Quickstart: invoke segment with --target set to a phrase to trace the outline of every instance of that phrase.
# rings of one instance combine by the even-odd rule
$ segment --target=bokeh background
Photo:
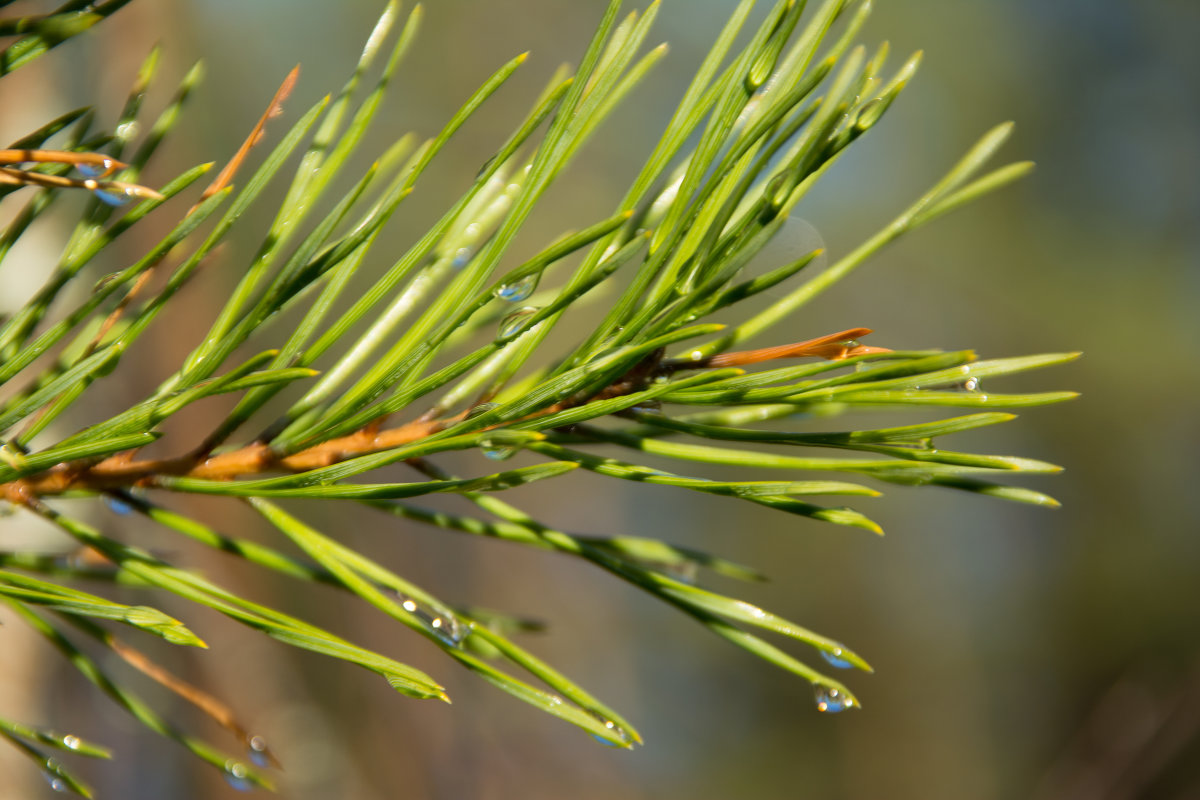
[[[917,48],[926,52],[920,73],[886,118],[797,210],[835,253],[845,253],[935,180],[986,128],[1010,118],[1019,128],[1001,157],[1039,162],[1033,176],[896,244],[796,318],[786,333],[796,339],[855,325],[871,326],[880,345],[978,349],[985,357],[1082,349],[1078,363],[1008,381],[1006,388],[1078,389],[1079,401],[1025,412],[1016,423],[962,437],[963,448],[1031,456],[1066,465],[1065,473],[1031,483],[1064,502],[1057,512],[953,493],[891,487],[865,509],[886,528],[885,538],[695,496],[571,477],[552,490],[522,489],[519,499],[550,522],[593,533],[649,535],[714,551],[768,570],[772,583],[746,587],[714,584],[852,645],[877,671],[849,678],[866,708],[831,718],[815,712],[808,685],[751,657],[606,575],[560,558],[380,520],[302,511],[442,597],[541,618],[550,629],[524,643],[628,715],[648,742],[633,752],[613,751],[477,681],[374,611],[327,591],[311,595],[218,556],[149,537],[134,521],[95,511],[108,529],[153,543],[256,597],[279,603],[429,671],[448,686],[454,706],[407,700],[357,669],[294,651],[203,614],[188,619],[215,646],[207,653],[161,653],[175,669],[232,702],[283,758],[282,796],[299,799],[734,798],[1171,798],[1200,798],[1200,524],[1196,492],[1200,329],[1200,5],[1190,0],[1008,0],[880,2],[862,40],[891,40],[896,64]],[[147,102],[161,107],[171,82],[202,57],[209,73],[189,105],[184,131],[167,144],[149,182],[201,160],[227,159],[292,64],[304,64],[288,117],[342,84],[382,3],[372,0],[320,3],[291,0],[145,0],[2,84],[0,140],[12,140],[51,116],[88,102],[110,121],[148,48],[162,44],[165,79]],[[366,153],[376,153],[406,130],[431,134],[496,66],[524,49],[533,54],[509,88],[464,130],[420,202],[405,205],[392,233],[397,249],[462,189],[559,62],[577,59],[605,5],[599,0],[434,0]],[[0,613],[0,713],[115,743],[118,760],[86,767],[103,798],[234,797],[219,775],[137,726]],[[667,0],[651,39],[670,41],[671,55],[590,144],[529,232],[532,243],[605,215],[641,162],[732,5],[731,0]],[[148,373],[116,405],[154,385],[201,334],[205,319],[257,243],[246,224],[221,267],[196,286],[140,355]],[[34,773],[7,751],[0,753],[0,799],[52,796]],[[182,508],[245,536],[270,536],[244,509],[217,501]],[[38,279],[33,253],[28,271],[3,275],[3,304],[13,306]],[[153,700],[197,731],[220,737],[205,721],[151,689]],[[1,521],[11,541],[44,542],[45,530]],[[51,260],[64,232],[46,229],[39,240]]]

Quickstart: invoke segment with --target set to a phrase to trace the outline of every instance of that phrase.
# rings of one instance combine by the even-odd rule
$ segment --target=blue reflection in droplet
[[[832,651],[821,650],[820,654],[828,663],[835,667],[842,669],[849,669],[855,666],[852,662],[842,658],[843,651],[840,647]]]
[[[500,299],[511,302],[518,302],[527,299],[534,291],[538,283],[538,274],[532,274],[511,283],[500,285],[495,292],[496,296]]]
[[[507,338],[516,334],[524,328],[528,321],[539,309],[531,307],[523,307],[512,312],[504,317],[501,321],[499,327],[499,336],[502,338]]]
[[[95,189],[92,194],[102,202],[113,207],[118,207],[124,205],[130,198],[129,192],[113,192],[102,189]]]
[[[248,776],[250,770],[242,763],[230,760],[225,765],[224,771],[226,782],[235,789],[239,791],[250,791],[255,786]]]
[[[826,713],[837,713],[856,706],[857,704],[853,697],[836,688],[824,685],[816,685],[815,690],[816,704],[819,711]]]

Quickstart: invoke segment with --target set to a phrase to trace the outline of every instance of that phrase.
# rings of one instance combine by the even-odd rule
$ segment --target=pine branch
[[[410,697],[448,699],[434,677],[278,609],[266,606],[63,512],[59,497],[100,497],[156,524],[165,542],[178,535],[304,583],[337,587],[433,643],[451,660],[501,689],[618,747],[641,743],[633,724],[512,639],[533,626],[501,613],[450,603],[314,527],[278,503],[293,498],[340,500],[435,527],[581,559],[683,613],[733,644],[808,681],[822,712],[861,706],[849,687],[759,636],[762,631],[815,651],[833,668],[871,669],[850,647],[755,605],[695,585],[703,570],[751,581],[761,573],[717,556],[647,538],[584,536],[545,525],[502,497],[508,489],[572,472],[728,497],[818,521],[882,532],[860,511],[817,500],[880,494],[862,481],[944,487],[1046,506],[1057,505],[1047,494],[1002,483],[1009,475],[1054,473],[1059,467],[1035,459],[944,450],[941,437],[1015,419],[1000,410],[1070,400],[1073,392],[995,393],[991,382],[1019,372],[1063,364],[1078,353],[979,360],[973,351],[906,350],[892,337],[860,326],[786,345],[761,339],[885,247],[926,223],[1027,173],[1027,162],[984,170],[1012,130],[1008,123],[992,129],[928,191],[875,234],[816,274],[817,250],[750,278],[744,271],[855,142],[878,124],[916,73],[919,52],[887,75],[888,49],[854,46],[871,4],[828,0],[806,15],[803,3],[779,0],[757,28],[746,31],[753,2],[739,2],[628,191],[602,219],[543,243],[531,258],[501,270],[532,212],[617,105],[629,101],[667,50],[646,46],[659,6],[621,18],[612,0],[577,68],[553,74],[518,125],[426,232],[388,266],[375,245],[390,220],[425,190],[426,174],[447,143],[485,103],[512,102],[509,80],[526,60],[523,53],[497,68],[434,136],[404,135],[356,176],[353,162],[417,33],[423,11],[388,3],[344,87],[305,110],[288,109],[294,69],[206,190],[192,190],[212,164],[196,165],[157,190],[141,183],[141,172],[179,121],[202,70],[192,69],[134,149],[146,89],[159,72],[157,49],[144,60],[113,130],[96,131],[90,110],[68,112],[0,150],[0,197],[20,192],[25,203],[0,233],[0,262],[65,190],[93,195],[41,288],[0,327],[0,498],[70,534],[89,558],[0,552],[0,599],[140,724],[179,743],[241,786],[270,786],[271,752],[227,704],[171,673],[109,630],[112,623],[130,625],[180,645],[204,645],[185,623],[147,605],[124,605],[68,586],[79,579],[122,584],[153,602],[165,591],[280,641],[361,666]],[[193,349],[142,402],[62,436],[97,389],[133,368],[124,355],[146,333],[160,330],[181,289],[213,269],[230,269],[239,279]],[[72,641],[82,633],[220,722],[252,764],[180,730],[106,673]],[[129,0],[0,20],[0,31],[21,36],[0,55],[0,77],[105,18]],[[299,558],[219,531],[168,507],[178,493],[237,496],[304,554]],[[827,432],[763,425],[807,412],[829,415],[912,406],[968,407],[978,412],[929,422]],[[99,276],[95,260],[112,242],[181,194],[191,206],[135,264]],[[198,400],[224,395],[237,400],[231,412],[191,442],[164,437],[162,424]],[[234,253],[226,240],[274,180],[287,184],[253,254]],[[104,749],[0,719],[0,734],[49,770],[40,746],[106,757]],[[434,493],[456,493],[477,511],[459,514],[430,511],[408,501]],[[463,477],[445,471],[438,454],[474,450],[484,457]],[[372,473],[401,461],[420,473],[419,480],[378,483]],[[559,324],[589,305],[603,312],[581,337]],[[739,304],[773,290],[783,293],[765,310],[741,316]],[[48,778],[87,797],[87,785],[56,765]],[[693,464],[719,465],[721,480],[686,474]],[[173,457],[142,458],[140,449],[161,440]],[[536,463],[493,471],[520,449]],[[783,479],[746,479],[746,470],[787,470]],[[354,277],[374,276],[360,297],[345,296]],[[390,42],[390,50],[373,87],[362,83]],[[645,465],[646,457],[672,459],[677,473]],[[291,310],[294,328],[279,331],[273,321]],[[853,482],[811,475],[850,472]],[[266,123],[287,115],[287,130]]]

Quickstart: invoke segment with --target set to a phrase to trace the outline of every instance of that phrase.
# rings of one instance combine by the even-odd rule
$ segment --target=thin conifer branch
[[[179,729],[105,671],[67,636],[81,633],[219,722],[261,768],[279,763],[234,707],[174,674],[109,629],[119,622],[179,644],[205,645],[184,623],[149,606],[164,591],[287,644],[364,667],[413,698],[449,699],[434,677],[137,547],[61,508],[60,498],[100,497],[140,514],[169,542],[181,537],[302,583],[333,586],[433,643],[447,658],[509,694],[620,748],[642,742],[631,722],[509,636],[536,627],[469,602],[451,604],[285,508],[291,498],[350,502],[442,530],[488,537],[588,562],[691,618],[722,639],[813,684],[816,708],[831,713],[861,705],[851,688],[824,669],[871,668],[848,646],[744,600],[697,585],[707,571],[747,581],[762,573],[724,558],[644,536],[584,536],[545,525],[505,498],[506,490],[570,473],[721,496],[820,522],[882,532],[866,514],[827,500],[879,495],[867,482],[941,487],[1052,507],[1053,497],[1005,481],[1061,469],[1038,459],[946,449],[941,438],[1015,419],[1003,410],[1071,400],[1072,392],[1000,393],[992,387],[1011,374],[1069,363],[1078,353],[980,359],[974,351],[907,350],[892,332],[855,327],[789,344],[757,341],[901,236],[1028,173],[1028,162],[986,168],[1012,129],[1007,123],[988,132],[926,192],[864,242],[817,272],[818,249],[751,277],[744,275],[801,200],[817,197],[823,179],[884,117],[916,73],[920,52],[887,71],[889,48],[856,46],[870,2],[780,0],[751,28],[752,0],[737,4],[631,185],[608,213],[538,245],[517,267],[507,265],[533,211],[668,51],[650,40],[659,5],[621,17],[619,0],[611,0],[576,68],[555,72],[530,104],[509,85],[526,54],[498,66],[435,134],[402,133],[365,169],[354,162],[423,19],[390,1],[341,90],[296,113],[269,153],[253,149],[299,79],[290,72],[237,152],[203,192],[191,189],[212,164],[193,166],[157,190],[139,183],[142,171],[177,125],[202,69],[191,69],[135,149],[144,96],[160,67],[157,48],[142,63],[113,130],[96,130],[88,108],[65,113],[0,150],[0,196],[21,192],[28,199],[0,235],[0,264],[65,189],[93,193],[40,290],[0,325],[0,498],[73,536],[85,558],[38,552],[0,552],[0,600],[143,726],[178,743],[243,787],[271,785],[269,774]],[[145,366],[126,358],[206,265],[234,273],[236,284],[188,355],[145,398],[99,421],[79,413],[113,380]],[[525,102],[529,111],[430,226],[399,257],[376,246],[389,221],[426,192],[432,164],[482,105]],[[0,78],[105,19],[130,0],[0,19],[0,31],[19,37],[0,54]],[[226,533],[168,507],[178,493],[238,497],[302,555]],[[829,415],[913,406],[968,408],[973,412],[925,422],[825,431],[764,425],[811,411]],[[97,256],[179,194],[191,197],[188,208],[133,265],[98,275]],[[189,441],[164,432],[163,424],[194,402],[228,396],[233,410]],[[250,211],[279,180],[285,187],[253,254],[239,253],[228,234],[254,226]],[[67,739],[0,718],[0,735],[35,761]],[[135,606],[74,588],[80,580],[127,587],[147,602]],[[429,511],[410,501],[436,492],[459,495],[471,513]],[[418,480],[379,482],[376,471],[402,461],[420,473]],[[439,463],[450,450],[480,454],[459,477]],[[90,790],[71,771],[54,769],[46,777],[85,797]],[[821,670],[768,640],[767,635],[825,658]],[[753,315],[740,315],[741,303],[772,290],[778,299]],[[580,335],[569,323],[588,305],[601,311]],[[374,86],[361,84],[386,47],[390,52]],[[532,462],[514,469],[495,466],[520,450]],[[143,458],[141,449],[158,441],[174,456]],[[346,303],[346,289],[369,274],[368,288]],[[692,471],[702,463],[722,471],[719,480]]]

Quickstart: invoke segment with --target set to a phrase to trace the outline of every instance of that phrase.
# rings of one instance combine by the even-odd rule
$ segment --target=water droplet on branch
[[[826,662],[835,667],[842,669],[847,669],[852,668],[856,665],[842,657],[844,651],[840,646],[831,651],[821,650],[820,653]]]
[[[506,460],[514,455],[516,451],[515,447],[500,444],[489,438],[486,437],[480,440],[480,448],[486,458],[491,460],[498,461]]]
[[[117,207],[122,206],[135,196],[129,189],[122,190],[118,189],[110,190],[95,188],[92,192],[95,197],[102,202],[110,206]]]
[[[52,790],[56,792],[66,792],[71,788],[62,771],[62,767],[58,762],[50,758],[46,758],[42,763],[42,773],[47,782]]]
[[[270,764],[269,749],[265,740],[263,737],[255,735],[250,737],[247,743],[247,757],[257,766],[262,767],[266,767]]]
[[[816,706],[819,711],[826,713],[837,713],[857,706],[856,701],[844,692],[836,688],[825,685],[816,685],[815,690]]]
[[[515,335],[524,329],[533,315],[536,314],[539,309],[532,307],[523,307],[514,311],[507,315],[500,321],[498,334],[500,338],[507,338]]]
[[[139,127],[136,120],[131,120],[117,126],[114,132],[116,137],[124,141],[129,141],[137,135],[139,131]]]
[[[133,512],[133,507],[117,498],[105,494],[101,499],[110,510],[119,515],[127,515]]]
[[[664,570],[667,575],[675,580],[688,585],[696,585],[699,575],[699,564],[694,561],[687,560],[673,563]]]
[[[228,784],[238,791],[250,791],[253,787],[253,783],[249,778],[249,771],[245,764],[232,760],[228,760],[224,767],[224,775]]]
[[[455,647],[459,646],[470,632],[469,626],[460,621],[453,613],[416,600],[397,592],[402,599],[402,608],[412,614],[424,624],[426,628],[444,643]]]
[[[514,282],[501,285],[495,289],[495,294],[499,299],[511,302],[518,302],[527,299],[537,287],[539,274],[535,273],[526,276]]]
[[[615,742],[605,738],[597,734],[591,734],[593,738],[605,746],[617,748],[629,746],[632,741],[630,735],[623,729],[619,727],[611,720],[605,719],[596,715],[596,718],[601,722],[608,731],[618,737],[619,742]]]
[[[98,178],[111,173],[115,167],[115,163],[113,159],[109,158],[105,158],[98,164],[88,164],[82,163],[75,166],[76,170],[86,178]]]

